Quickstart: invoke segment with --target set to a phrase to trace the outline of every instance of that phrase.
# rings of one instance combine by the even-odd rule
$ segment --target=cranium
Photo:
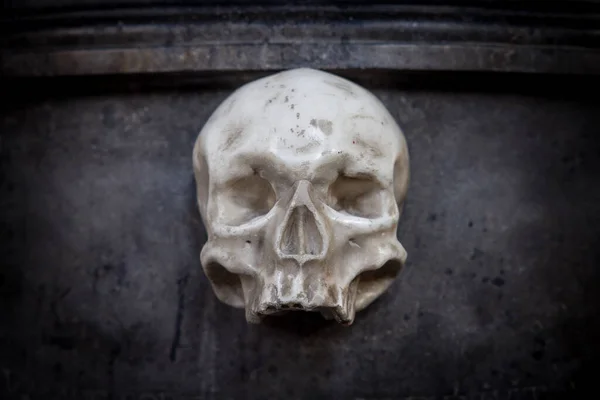
[[[388,288],[406,260],[406,252],[396,237],[397,225],[408,184],[409,171],[408,152],[404,136],[393,118],[379,100],[367,90],[349,81],[325,72],[309,69],[297,69],[283,72],[246,84],[229,96],[209,118],[196,141],[193,157],[199,209],[208,233],[208,240],[201,252],[201,262],[217,297],[226,304],[245,309],[248,322],[259,322],[264,316],[295,310],[316,311],[343,324],[352,324],[356,312],[366,307]]]

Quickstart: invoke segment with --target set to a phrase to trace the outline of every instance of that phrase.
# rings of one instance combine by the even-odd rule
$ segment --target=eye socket
[[[218,206],[220,210],[220,214],[226,223],[231,224],[241,224],[268,213],[274,205],[276,201],[276,195],[271,185],[268,181],[257,174],[233,180],[226,184],[218,197]]]
[[[382,194],[383,190],[379,183],[371,178],[365,177],[351,177],[344,175],[340,175],[330,187],[328,197],[328,202],[331,207],[337,211],[360,217],[369,218],[377,217],[381,214],[382,206]]]

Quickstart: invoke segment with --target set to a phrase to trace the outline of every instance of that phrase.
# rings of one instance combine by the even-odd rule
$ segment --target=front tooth
[[[346,306],[347,307],[340,307],[336,308],[333,312],[335,318],[337,322],[342,324],[348,326],[352,324],[354,319],[354,310]]]
[[[246,315],[246,319],[248,323],[257,324],[261,323],[262,319],[262,317],[254,310],[247,306],[245,314]]]
[[[355,317],[356,310],[355,307],[357,291],[360,278],[356,277],[350,284],[348,288],[347,294],[344,300],[344,305],[339,309],[344,311],[340,316],[343,321],[344,324],[348,325],[352,324]],[[341,320],[337,322],[342,322]]]

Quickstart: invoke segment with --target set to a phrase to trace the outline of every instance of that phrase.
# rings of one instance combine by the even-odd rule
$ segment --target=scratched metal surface
[[[600,62],[600,35],[597,28],[600,17],[600,2],[596,0],[540,1],[506,0],[428,0],[410,1],[307,0],[292,2],[288,0],[238,0],[227,2],[215,0],[33,0],[4,0],[0,9],[0,76],[73,76],[230,71],[271,71],[307,66],[323,69],[386,69],[406,71],[481,71],[597,75]]]
[[[600,117],[597,98],[588,96],[598,85],[539,77],[537,90],[528,77],[483,78],[475,82],[471,76],[403,78],[399,75],[359,72],[351,76],[378,94],[404,129],[412,155],[412,183],[398,235],[409,253],[409,264],[388,293],[360,315],[350,329],[300,314],[255,326],[246,324],[243,313],[218,303],[200,267],[198,254],[206,237],[195,205],[191,158],[192,145],[204,121],[233,88],[254,75],[185,84],[185,90],[143,85],[78,84],[70,93],[63,83],[36,81],[8,86],[14,100],[2,109],[0,160],[0,399],[113,399],[334,398],[517,399],[574,398],[582,388],[594,385],[591,367],[599,361],[598,268],[600,257]]]

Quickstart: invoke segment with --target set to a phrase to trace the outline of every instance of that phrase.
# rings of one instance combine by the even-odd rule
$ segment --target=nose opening
[[[294,207],[289,215],[284,228],[280,242],[280,252],[287,256],[319,255],[323,250],[323,237],[317,223],[316,217],[312,211],[305,205],[301,205]]]
[[[291,200],[276,243],[276,248],[280,257],[287,257],[296,259],[298,262],[303,263],[309,260],[321,258],[326,251],[327,243],[327,238],[324,232],[323,220],[320,216],[314,202],[314,195],[312,186],[310,182],[305,180],[301,180],[296,183],[294,187],[294,193]]]

